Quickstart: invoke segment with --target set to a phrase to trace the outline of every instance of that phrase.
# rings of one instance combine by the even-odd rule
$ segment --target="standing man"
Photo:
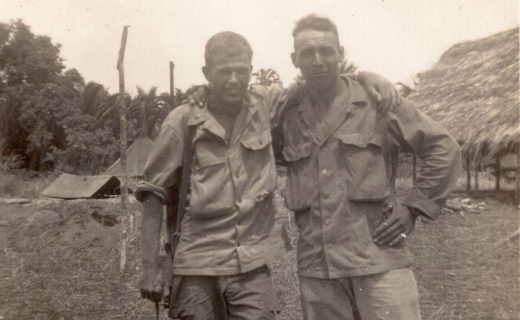
[[[193,152],[189,209],[181,224],[181,232],[173,264],[173,273],[180,281],[176,299],[170,303],[170,315],[185,319],[201,320],[212,319],[273,319],[268,301],[272,292],[270,274],[267,264],[268,249],[267,242],[274,220],[273,192],[276,186],[276,174],[274,156],[272,151],[268,108],[264,100],[247,92],[251,71],[252,49],[245,38],[233,32],[221,32],[208,39],[205,50],[205,65],[202,70],[211,87],[207,103],[202,107],[183,105],[172,111],[165,120],[145,168],[144,180],[136,192],[136,197],[143,202],[142,236],[143,240],[143,278],[140,285],[143,296],[156,301],[160,299],[164,281],[159,270],[158,254],[163,205],[169,203],[167,188],[179,183],[176,179],[176,172],[181,165],[185,138],[189,127],[194,127]]]
[[[344,50],[339,41],[337,27],[327,18],[310,15],[297,22],[293,32],[294,42],[293,64],[300,70],[306,81],[306,95],[298,106],[286,108],[273,123],[283,140],[283,156],[288,168],[285,196],[288,208],[294,211],[299,233],[297,256],[302,308],[305,319],[354,319],[354,309],[358,310],[362,320],[387,319],[409,320],[420,319],[417,287],[411,267],[412,258],[405,244],[407,236],[414,228],[415,220],[420,215],[432,220],[436,217],[455,180],[460,160],[460,151],[457,143],[447,132],[408,101],[403,101],[396,112],[384,114],[376,111],[373,99],[357,81],[340,76],[339,65],[344,60]],[[415,152],[423,162],[414,186],[402,197],[395,195],[395,181],[399,149]]]

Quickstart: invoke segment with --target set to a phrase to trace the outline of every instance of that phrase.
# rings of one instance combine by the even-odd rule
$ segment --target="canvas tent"
[[[57,179],[41,192],[41,195],[45,197],[67,199],[92,198],[97,198],[106,196],[119,194],[120,182],[116,177],[109,175],[86,176],[82,176],[67,174],[62,174]]]
[[[431,69],[418,75],[418,84],[409,98],[417,103],[421,109],[443,125],[461,144],[464,155],[468,161],[478,161],[485,155],[496,158],[507,153],[517,153],[520,139],[519,84],[519,29],[516,28],[481,39],[456,44],[443,54],[437,64]]]
[[[138,177],[142,176],[145,164],[148,156],[153,146],[153,142],[147,137],[138,137],[127,150],[127,158],[126,162],[127,170],[127,175],[130,177]],[[120,163],[120,158],[115,163],[110,166],[104,173],[105,175],[122,176],[123,174]]]

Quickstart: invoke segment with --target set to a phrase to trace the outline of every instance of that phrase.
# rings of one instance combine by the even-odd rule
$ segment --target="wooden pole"
[[[132,216],[128,211],[128,181],[126,161],[127,138],[126,129],[127,124],[126,117],[125,94],[124,63],[124,57],[126,46],[128,31],[128,26],[124,26],[118,57],[117,68],[119,75],[119,94],[118,98],[119,102],[120,128],[120,163],[122,171],[121,192],[122,220],[121,249],[120,256],[120,271],[124,270],[126,263],[127,240],[129,231],[133,229],[133,221]]]
[[[496,173],[495,186],[495,190],[498,191],[500,190],[501,171],[500,164],[500,156],[498,155],[496,155]]]
[[[520,143],[517,143],[516,148],[516,173],[515,178],[516,182],[515,193],[515,197],[516,205],[520,207]]]
[[[412,153],[413,170],[412,175],[413,173],[413,181],[415,184],[416,180],[416,175],[417,171],[416,169],[417,165],[417,161],[416,154],[414,153]]]
[[[174,78],[174,70],[175,66],[173,62],[174,61],[170,61],[170,91],[171,105],[171,109],[172,111],[175,107],[176,103],[175,99]]]
[[[470,165],[471,163],[469,154],[467,154],[466,157],[466,173],[467,171],[466,179],[467,177],[466,186],[466,191],[470,191],[471,189],[471,178]]]
[[[475,162],[474,175],[474,190],[478,191],[479,189],[479,164],[476,160]]]

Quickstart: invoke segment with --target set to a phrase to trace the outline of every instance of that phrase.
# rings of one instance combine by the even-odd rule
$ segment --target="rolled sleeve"
[[[421,161],[421,165],[418,171],[417,178],[412,188],[403,196],[403,204],[418,210],[421,214],[431,219],[435,219],[439,214],[446,199],[453,188],[460,173],[461,163],[460,147],[454,138],[438,124],[419,110],[409,101],[404,100],[393,120],[393,133],[404,147],[415,153]]]
[[[146,193],[152,193],[161,199],[165,203],[169,203],[171,199],[169,195],[168,188],[177,183],[177,171],[180,167],[182,163],[183,145],[183,123],[187,122],[182,120],[186,107],[182,106],[171,112],[164,122],[159,135],[146,162],[143,177],[141,181],[139,181],[135,192],[135,196],[138,201],[142,201]]]
[[[138,182],[136,189],[134,193],[135,197],[138,201],[143,202],[145,194],[150,193],[154,194],[160,199],[163,204],[170,203],[171,199],[170,200],[169,194],[165,188],[158,186],[143,180]]]

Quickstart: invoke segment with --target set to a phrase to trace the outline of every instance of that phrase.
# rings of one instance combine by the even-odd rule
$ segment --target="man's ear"
[[[202,69],[202,71],[207,81],[210,82],[209,77],[209,67],[207,66],[203,66]]]
[[[340,46],[339,49],[340,63],[346,60],[345,59],[346,54],[345,50],[343,46]]]
[[[294,67],[299,68],[298,64],[296,60],[296,55],[295,53],[291,53],[291,60],[293,64]]]

